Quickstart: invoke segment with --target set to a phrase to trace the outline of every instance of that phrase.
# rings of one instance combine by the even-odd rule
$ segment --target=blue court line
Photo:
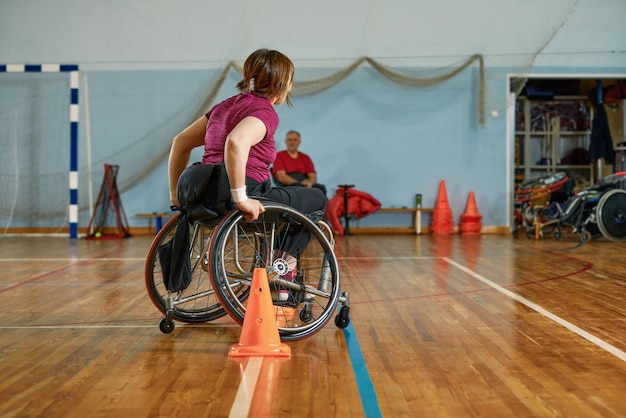
[[[365,415],[368,418],[383,418],[378,404],[377,396],[363,357],[362,352],[357,339],[355,330],[350,322],[344,330],[344,334],[352,366]]]

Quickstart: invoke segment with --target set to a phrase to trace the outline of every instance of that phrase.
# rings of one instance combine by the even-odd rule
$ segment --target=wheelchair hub
[[[278,258],[273,261],[272,265],[273,271],[277,273],[278,275],[282,276],[286,275],[289,271],[289,264],[285,259],[281,258]]]

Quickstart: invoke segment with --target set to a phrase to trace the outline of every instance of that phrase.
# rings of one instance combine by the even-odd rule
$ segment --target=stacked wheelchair
[[[554,226],[559,223],[559,208],[561,203],[565,202],[573,196],[573,180],[564,172],[556,172],[529,179],[516,186],[515,191],[515,213],[514,224],[515,228],[522,228],[528,238],[534,237],[539,238],[544,236],[544,228]]]
[[[594,238],[604,237],[615,242],[626,241],[626,172],[617,172],[602,179],[595,185],[582,190],[568,200],[563,209],[558,205],[558,224],[551,234],[556,240],[562,237],[564,227],[571,226],[572,230],[579,235],[580,241],[584,243]]]
[[[270,287],[275,294],[282,293],[280,300],[274,301],[278,331],[282,341],[294,341],[311,336],[323,328],[334,317],[336,327],[345,328],[349,323],[348,292],[341,292],[338,265],[333,249],[334,245],[332,230],[319,214],[306,215],[288,206],[272,202],[263,202],[265,210],[254,222],[247,222],[239,210],[233,210],[216,219],[181,222],[180,214],[170,220],[159,232],[153,241],[146,260],[145,278],[148,294],[158,310],[165,314],[158,327],[164,333],[173,332],[175,320],[185,323],[204,323],[228,315],[239,324],[243,324],[254,268],[266,269]],[[190,282],[182,289],[172,291],[164,277],[161,249],[175,238],[178,228],[189,228],[189,237],[186,255],[190,262]],[[283,256],[284,241],[304,237],[309,242],[301,253],[295,255],[295,266]],[[294,267],[296,272],[293,281],[284,280],[284,272]]]
[[[584,243],[594,238],[604,237],[612,241],[626,241],[626,172],[615,173],[604,178],[595,185],[574,193],[572,180],[563,171],[529,180],[518,187],[515,194],[516,209],[515,224],[524,227],[527,237],[543,237],[545,228],[549,230],[553,238],[560,239],[567,228],[579,236],[580,242]]]

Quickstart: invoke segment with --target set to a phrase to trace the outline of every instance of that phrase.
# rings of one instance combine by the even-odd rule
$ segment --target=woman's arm
[[[252,116],[248,116],[238,123],[232,131],[227,135],[225,146],[225,154],[224,158],[230,184],[232,197],[239,210],[246,213],[245,219],[249,222],[257,219],[259,214],[264,212],[264,208],[258,200],[250,199],[245,195],[246,179],[246,169],[250,148],[259,142],[265,137],[267,129],[264,123],[259,119]],[[243,187],[244,192],[234,193],[232,191],[237,190],[241,191]]]
[[[187,166],[190,157],[191,151],[195,148],[204,144],[204,139],[208,120],[206,116],[202,116],[180,133],[174,137],[170,151],[168,163],[169,189],[171,204],[178,206],[179,204],[177,196],[177,184],[181,173]]]

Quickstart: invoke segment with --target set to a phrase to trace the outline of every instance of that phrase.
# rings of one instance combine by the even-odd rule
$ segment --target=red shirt
[[[272,169],[274,176],[278,170],[283,170],[287,173],[299,173],[304,174],[315,173],[315,167],[310,157],[306,154],[298,151],[298,158],[293,158],[288,154],[286,150],[284,150],[277,153],[275,162]]]
[[[240,93],[216,105],[206,114],[208,121],[205,137],[204,155],[202,160],[202,164],[216,164],[224,161],[224,152],[226,137],[242,119],[248,116],[253,116],[259,119],[265,124],[267,131],[265,137],[251,148],[246,168],[246,176],[252,178],[258,182],[262,182],[270,178],[269,166],[273,163],[276,156],[276,150],[274,137],[279,121],[277,113],[269,100],[253,93]]]

